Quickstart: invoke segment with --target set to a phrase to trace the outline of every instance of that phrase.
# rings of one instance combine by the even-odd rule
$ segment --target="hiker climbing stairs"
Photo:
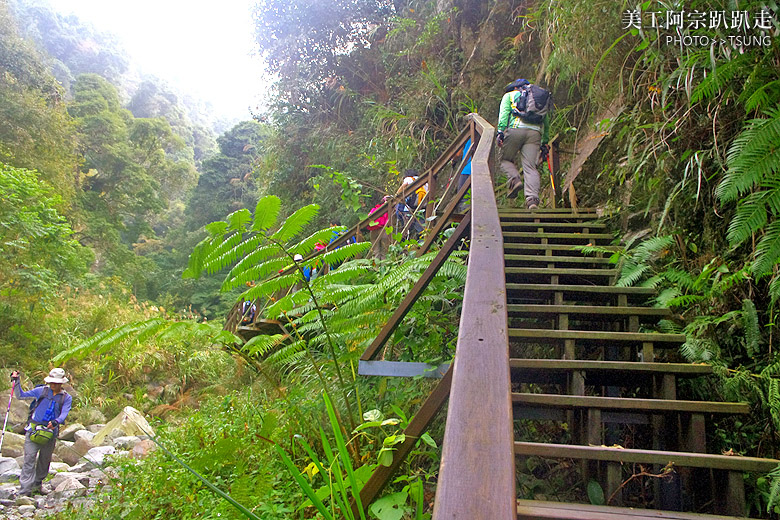
[[[768,472],[776,467],[779,461],[706,453],[706,428],[713,417],[748,413],[747,403],[708,402],[678,399],[678,385],[683,378],[704,377],[712,373],[712,366],[673,362],[685,336],[652,331],[658,320],[671,316],[670,310],[646,305],[653,289],[613,286],[617,273],[606,257],[584,255],[579,246],[609,248],[615,237],[591,210],[524,210],[504,209],[498,211],[504,239],[506,288],[515,454],[517,458],[575,459],[583,482],[598,481],[610,506],[620,506],[627,502],[636,472],[666,476],[653,479],[652,491],[642,488],[645,498],[656,510],[705,511],[741,517],[745,511],[743,472]],[[562,504],[522,499],[518,501],[518,518],[703,518],[699,515],[651,514],[583,505]],[[547,430],[526,425],[548,420],[562,425],[560,440],[540,443],[533,433]]]

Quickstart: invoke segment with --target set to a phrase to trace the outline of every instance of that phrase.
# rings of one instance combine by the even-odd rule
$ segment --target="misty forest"
[[[272,81],[266,101],[239,120],[156,76],[141,74],[115,35],[39,0],[0,0],[0,403],[7,406],[0,459],[0,519],[276,519],[627,518],[682,518],[780,518],[780,262],[780,9],[776,0],[626,3],[603,0],[253,0],[254,45]],[[73,408],[59,430],[50,467],[37,493],[23,493],[29,402],[12,397],[11,372],[20,371],[23,392],[42,384],[64,367]],[[538,166],[540,189],[531,199],[524,144],[515,161],[524,185],[515,184],[505,165],[519,113],[512,102],[508,128],[502,99],[520,77],[551,92]]]

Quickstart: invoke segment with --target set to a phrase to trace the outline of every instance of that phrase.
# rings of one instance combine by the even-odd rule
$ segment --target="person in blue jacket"
[[[47,494],[42,488],[42,482],[48,474],[51,461],[59,431],[59,426],[63,424],[71,409],[72,403],[72,398],[63,388],[63,384],[69,382],[62,368],[53,368],[44,380],[47,385],[38,386],[28,391],[22,391],[20,387],[20,374],[16,370],[11,374],[11,378],[15,383],[14,392],[17,399],[30,399],[34,397],[35,401],[31,409],[31,415],[29,423],[25,429],[26,433],[24,448],[24,460],[20,478],[20,486],[19,495],[30,496],[34,493]],[[42,426],[54,432],[50,440],[42,444],[31,440],[31,435],[37,426]]]

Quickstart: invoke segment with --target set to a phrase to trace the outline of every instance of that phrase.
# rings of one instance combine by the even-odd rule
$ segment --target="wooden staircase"
[[[675,362],[679,346],[685,341],[684,335],[655,332],[651,329],[657,321],[671,315],[669,310],[645,305],[652,289],[614,287],[616,272],[605,257],[582,255],[576,246],[593,245],[609,247],[614,238],[591,210],[527,210],[498,209],[504,246],[515,456],[575,460],[584,482],[594,479],[601,484],[610,506],[622,506],[630,497],[624,484],[642,466],[650,473],[659,474],[664,467],[673,469],[666,478],[652,478],[650,505],[659,510],[701,511],[743,517],[745,510],[743,472],[769,472],[777,466],[777,460],[706,453],[706,427],[711,417],[748,413],[747,403],[706,402],[677,399],[677,385],[684,378],[705,377],[713,371],[710,366]],[[517,518],[593,519],[598,518],[704,518],[713,516],[538,501],[520,497]],[[553,421],[567,424],[570,443],[546,443],[522,436],[525,421]]]

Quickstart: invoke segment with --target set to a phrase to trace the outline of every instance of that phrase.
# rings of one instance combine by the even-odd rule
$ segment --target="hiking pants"
[[[43,445],[35,443],[30,440],[30,432],[26,433],[24,447],[24,460],[20,478],[20,493],[30,493],[35,489],[40,489],[43,480],[47,477],[56,441],[56,435],[50,441]]]
[[[526,128],[510,128],[505,131],[501,169],[506,173],[508,180],[508,187],[511,192],[521,181],[519,172],[514,162],[517,155],[520,151],[523,173],[523,181],[525,200],[539,199],[540,181],[540,176],[536,166],[538,156],[541,144],[541,133],[537,130]]]

